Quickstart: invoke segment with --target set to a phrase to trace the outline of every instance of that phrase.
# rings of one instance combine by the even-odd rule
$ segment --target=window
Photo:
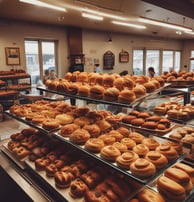
[[[190,72],[193,72],[194,70],[194,60],[190,60]],[[191,53],[191,57],[194,58],[194,50],[192,50]]]
[[[42,77],[44,73],[44,70],[48,69],[49,70],[55,70],[57,73],[56,60],[56,52],[55,54],[56,46],[56,42],[54,41],[31,40],[30,40],[25,40],[25,48],[26,64],[27,72],[31,75],[32,85],[37,83]]]
[[[150,67],[154,67],[155,73],[155,75],[159,75],[159,63],[160,59],[159,61],[160,57],[159,58],[160,54],[160,51],[158,50],[147,50],[146,53],[146,75],[148,75],[148,68]]]
[[[133,74],[135,75],[139,75],[143,74],[143,50],[133,50]]]
[[[171,68],[172,70],[173,66],[173,51],[163,51],[162,54],[163,52],[162,57],[162,72],[169,72]]]
[[[174,71],[178,72],[179,70],[180,72],[180,68],[181,56],[181,52],[179,51],[175,51],[175,55],[174,64]]]

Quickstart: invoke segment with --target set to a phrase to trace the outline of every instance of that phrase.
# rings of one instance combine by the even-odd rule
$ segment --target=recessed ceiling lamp
[[[129,23],[116,21],[112,21],[113,24],[125,26],[130,27],[141,29],[146,29],[146,26],[133,24]]]
[[[30,4],[39,6],[48,8],[60,11],[66,12],[67,10],[64,8],[53,5],[43,2],[42,2],[38,0],[18,0],[21,2]]]
[[[163,22],[156,20],[149,19],[144,17],[140,17],[139,20],[140,22],[144,22],[145,23],[154,25],[159,26],[160,26],[173,29],[184,31],[192,31],[192,29],[187,27],[181,26],[178,25],[165,22]]]
[[[85,17],[91,19],[102,21],[104,18],[102,16],[94,15],[86,13],[82,13],[82,17]]]

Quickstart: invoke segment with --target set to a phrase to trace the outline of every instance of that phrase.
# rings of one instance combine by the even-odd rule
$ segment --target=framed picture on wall
[[[5,48],[6,64],[9,65],[20,65],[20,52],[19,48],[13,47],[7,47]]]
[[[119,54],[119,62],[122,63],[128,63],[129,61],[129,53],[126,51],[122,50]]]

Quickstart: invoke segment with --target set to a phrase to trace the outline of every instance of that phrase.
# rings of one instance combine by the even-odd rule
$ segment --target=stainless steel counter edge
[[[33,201],[38,202],[44,202],[53,201],[53,200],[49,198],[46,194],[39,190],[37,186],[33,184],[34,183],[29,180],[25,179],[19,171],[15,168],[14,167],[10,161],[6,158],[2,152],[0,152],[0,165],[6,172],[17,184]]]

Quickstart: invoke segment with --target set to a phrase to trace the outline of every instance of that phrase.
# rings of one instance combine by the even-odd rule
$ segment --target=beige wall
[[[183,51],[184,49],[182,56],[182,65],[183,67],[186,66],[188,67],[183,69],[187,70],[185,71],[189,71],[190,64],[190,60],[189,59],[191,55],[191,50],[194,50],[194,40],[185,40],[184,43]]]
[[[65,75],[63,74],[67,71],[68,65],[68,59],[67,61],[68,53],[68,49],[66,32],[65,28],[52,26],[43,25],[30,23],[8,22],[0,22],[0,70],[10,70],[11,68],[20,69],[25,69],[25,65],[26,63],[25,59],[24,40],[25,38],[44,39],[51,39],[58,40],[58,63],[59,75]],[[5,51],[5,47],[19,47],[20,49],[21,60],[21,64],[17,66],[7,66],[6,64]]]
[[[120,72],[127,69],[131,74],[132,62],[132,49],[137,48],[158,49],[181,50],[183,54],[182,60],[183,60],[182,65],[187,64],[188,66],[188,53],[189,49],[193,46],[190,42],[185,42],[185,45],[183,47],[183,41],[179,40],[156,40],[152,38],[148,37],[143,37],[121,34],[111,33],[112,39],[113,41],[110,45],[108,42],[108,34],[104,32],[88,30],[83,30],[83,52],[85,55],[85,71],[93,71],[94,59],[98,59],[102,67],[103,65],[103,55],[106,51],[111,50],[115,55],[115,65],[113,70],[109,70],[108,72]],[[43,25],[30,23],[12,22],[0,22],[0,70],[10,70],[12,67],[6,65],[5,54],[5,47],[19,47],[21,54],[21,66],[14,66],[14,68],[20,68],[25,69],[24,41],[25,38],[50,39],[55,39],[59,41],[58,46],[58,59],[59,75],[61,78],[68,69],[69,65],[68,56],[67,33],[66,29],[63,27],[59,27],[48,25]],[[129,52],[129,63],[119,63],[119,54],[122,49]]]
[[[93,71],[94,59],[99,59],[100,65],[103,66],[103,55],[106,51],[111,50],[115,55],[115,65],[113,70],[109,70],[108,72],[116,72],[118,73],[124,70],[128,70],[131,74],[132,72],[132,50],[135,48],[159,49],[179,50],[182,50],[183,46],[183,45],[182,41],[178,40],[158,40],[148,37],[139,37],[137,36],[116,34],[116,33],[111,34],[112,38],[112,43],[110,44],[108,43],[108,39],[109,37],[107,33],[88,30],[84,30],[83,33],[83,52],[85,55],[86,62],[85,66],[85,70],[88,71]],[[122,49],[128,51],[129,53],[129,63],[120,63],[119,60],[119,53],[120,53]]]

